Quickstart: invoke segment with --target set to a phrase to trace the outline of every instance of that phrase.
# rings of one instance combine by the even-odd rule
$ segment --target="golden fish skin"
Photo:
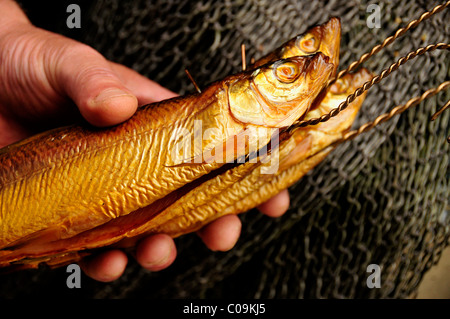
[[[214,161],[205,161],[203,154],[210,145],[226,145],[242,132],[256,125],[242,116],[237,120],[232,111],[245,110],[245,105],[234,105],[230,113],[230,96],[254,94],[255,90],[266,100],[269,108],[283,108],[283,112],[273,112],[267,115],[267,125],[257,125],[259,129],[264,129],[268,140],[280,127],[289,126],[308,109],[329,79],[334,66],[321,52],[310,56],[292,58],[276,62],[278,67],[284,63],[295,63],[315,67],[298,68],[295,79],[289,83],[283,83],[283,88],[291,86],[293,93],[273,106],[273,100],[279,98],[276,90],[269,90],[269,85],[260,79],[271,77],[275,67],[271,64],[254,70],[233,75],[213,84],[203,92],[148,105],[139,110],[129,121],[108,129],[93,128],[88,126],[73,126],[46,132],[0,150],[0,266],[22,263],[32,267],[43,261],[53,264],[69,261],[78,256],[77,251],[111,244],[127,236],[125,226],[136,228],[146,220],[157,215],[166,207],[182,196],[184,186],[194,187],[196,181],[222,167],[225,163]],[[198,145],[191,145],[192,157],[170,153],[178,145],[190,144],[181,131],[195,132],[197,120],[202,122],[202,133],[210,128],[219,133]],[[238,82],[254,82],[254,87],[231,93],[231,88]],[[152,210],[143,214],[141,209],[150,205]],[[102,233],[96,231],[104,229],[108,230]],[[274,87],[280,83],[273,82]]]
[[[290,186],[325,158],[328,153],[334,148],[333,143],[341,139],[351,126],[366,96],[366,92],[354,101],[342,112],[328,121],[315,126],[309,126],[295,130],[292,135],[281,142],[276,153],[269,154],[278,157],[279,167],[275,174],[264,174],[260,167],[270,165],[270,161],[254,163],[247,163],[231,169],[217,177],[208,181],[191,191],[161,213],[155,218],[138,228],[133,230],[133,235],[153,233],[165,233],[175,237],[199,229],[219,216],[241,213],[253,208],[266,201],[282,190]],[[328,88],[327,92],[321,103],[308,113],[307,117],[318,117],[329,112],[341,103],[360,86],[371,79],[372,75],[365,69],[360,69],[358,72],[346,75]],[[211,201],[213,197],[221,200]]]

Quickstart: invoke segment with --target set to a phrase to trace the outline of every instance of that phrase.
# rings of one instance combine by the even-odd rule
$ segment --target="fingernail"
[[[95,97],[93,102],[95,103],[93,104],[99,104],[107,100],[113,99],[119,97],[125,96],[129,96],[133,97],[133,95],[127,92],[117,88],[110,88],[104,90],[100,92],[100,94]]]

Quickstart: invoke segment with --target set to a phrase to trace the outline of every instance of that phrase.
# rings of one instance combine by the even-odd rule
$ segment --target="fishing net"
[[[132,260],[124,275],[113,283],[103,284],[83,277],[83,288],[74,293],[65,287],[65,269],[49,270],[45,268],[17,273],[2,279],[2,296],[79,294],[85,297],[104,298],[140,297],[157,298],[212,298],[231,297],[262,298],[401,298],[414,297],[425,272],[438,261],[444,248],[449,244],[449,145],[447,141],[450,112],[445,112],[433,123],[429,117],[450,98],[447,90],[366,133],[337,147],[321,164],[290,188],[291,208],[282,218],[271,219],[253,210],[240,216],[243,224],[242,234],[236,246],[229,252],[211,252],[194,233],[177,239],[178,258],[169,269],[155,273],[144,270]],[[333,16],[341,17],[342,32],[340,70],[408,23],[441,2],[430,1],[379,1],[381,28],[369,28],[366,23],[368,2],[352,1],[307,1],[289,0],[267,1],[231,0],[219,1],[205,0],[135,1],[101,0],[92,5],[81,3],[83,13],[82,28],[75,32],[65,27],[65,17],[46,20],[52,30],[74,37],[94,47],[111,60],[125,64],[174,91],[183,94],[195,90],[184,71],[186,67],[201,87],[224,76],[241,70],[241,43],[246,45],[248,58],[259,58],[314,24],[323,23]],[[359,126],[398,105],[449,79],[449,53],[441,51],[427,54],[407,63],[369,92],[354,126]],[[446,9],[412,30],[363,65],[374,73],[378,73],[402,56],[420,47],[440,42],[450,43],[450,10]],[[368,264],[378,264],[381,268],[381,289],[371,289],[366,285]]]

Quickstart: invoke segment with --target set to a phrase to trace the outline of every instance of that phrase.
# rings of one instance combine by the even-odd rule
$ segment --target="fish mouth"
[[[341,31],[341,23],[339,17],[332,17],[329,21],[322,25],[321,26],[323,38],[322,39],[322,43],[326,43],[323,47],[321,44],[321,49],[324,54],[330,57],[330,61],[334,64],[334,67],[332,75],[335,76],[339,62],[340,45]]]

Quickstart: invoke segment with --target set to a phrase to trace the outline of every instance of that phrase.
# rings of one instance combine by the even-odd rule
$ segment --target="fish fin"
[[[21,249],[26,246],[30,244],[37,244],[45,242],[50,242],[59,239],[61,235],[61,229],[57,227],[50,228],[34,232],[7,245],[1,248],[0,247],[0,252],[11,251],[15,251]]]

